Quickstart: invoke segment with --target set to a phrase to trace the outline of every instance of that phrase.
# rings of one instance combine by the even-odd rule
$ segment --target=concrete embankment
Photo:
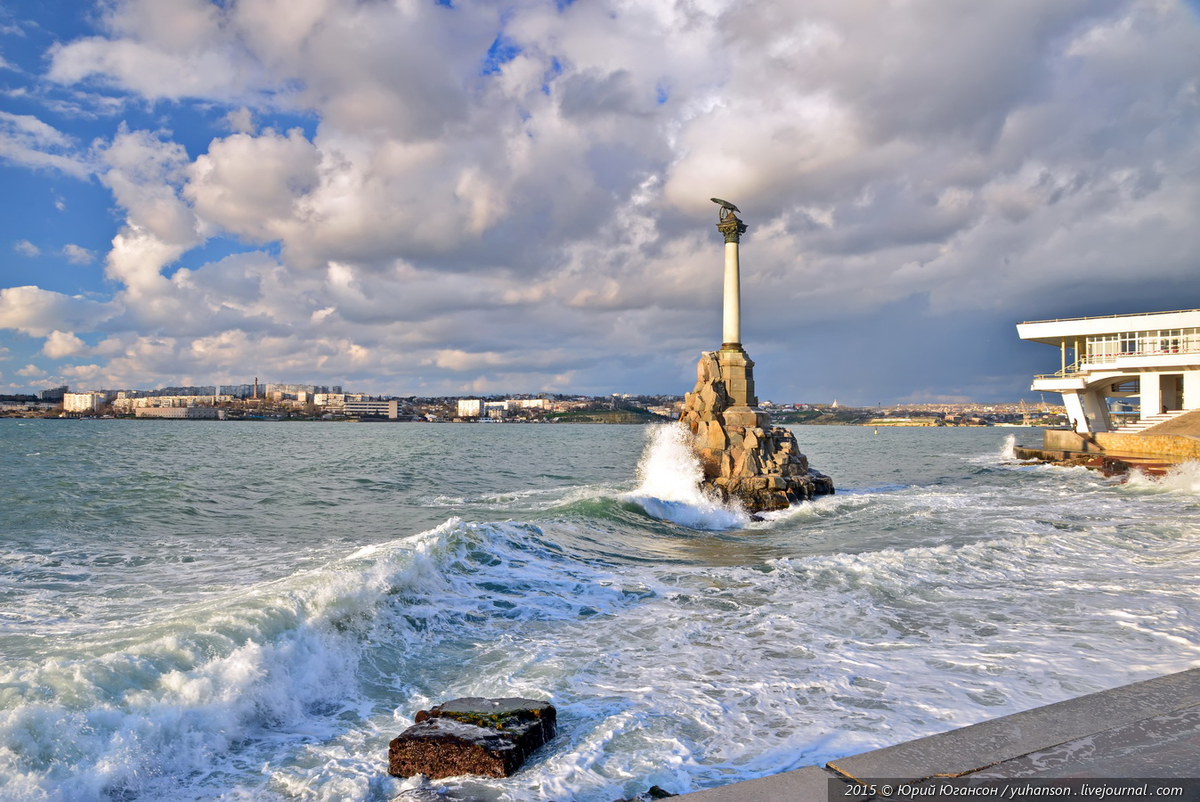
[[[860,787],[886,782],[906,785],[918,794],[948,777],[994,780],[1069,778],[1131,779],[1136,778],[1200,778],[1200,668],[1194,669],[1100,692],[857,755],[836,759],[826,764],[679,796],[687,802],[826,802],[869,799]]]
[[[1044,430],[1041,448],[1016,446],[1013,451],[1019,459],[1037,459],[1058,464],[1079,465],[1100,470],[1107,475],[1126,473],[1135,468],[1151,474],[1161,474],[1180,462],[1200,459],[1200,436],[1188,432],[1196,431],[1197,418],[1180,429],[1180,422],[1165,423],[1162,432],[1158,426],[1139,433],[1120,433],[1110,432],[1083,434],[1068,430]]]

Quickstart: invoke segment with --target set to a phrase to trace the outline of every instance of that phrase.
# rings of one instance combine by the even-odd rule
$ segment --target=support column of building
[[[1102,387],[1085,391],[1082,400],[1090,431],[1095,432],[1106,432],[1111,429],[1106,398]]]
[[[1062,396],[1067,417],[1073,430],[1078,433],[1084,434],[1090,432],[1086,415],[1084,411],[1081,393],[1074,391],[1063,391]]]
[[[1189,370],[1183,374],[1183,409],[1188,410],[1192,410],[1200,408],[1200,372]]]
[[[1162,398],[1160,373],[1140,373],[1139,382],[1140,419],[1145,419],[1158,414],[1162,411],[1163,400]]]

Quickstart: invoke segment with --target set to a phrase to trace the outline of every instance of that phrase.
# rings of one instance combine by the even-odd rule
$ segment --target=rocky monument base
[[[704,470],[703,485],[724,501],[736,498],[751,513],[781,509],[816,496],[835,493],[833,483],[829,477],[811,468],[791,432],[784,428],[771,426],[768,414],[756,408],[752,373],[753,363],[739,345],[726,345],[720,351],[704,353],[697,366],[697,382],[692,392],[686,395],[680,420],[689,427],[694,436],[694,446]]]

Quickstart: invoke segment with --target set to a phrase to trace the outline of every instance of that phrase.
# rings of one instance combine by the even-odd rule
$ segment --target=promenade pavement
[[[678,796],[681,802],[854,802],[868,797],[852,793],[855,785],[887,779],[919,788],[936,784],[939,778],[956,777],[1003,779],[1095,778],[1100,779],[1167,778],[1200,778],[1200,667],[1096,693],[888,747],[789,772]],[[1177,798],[1194,802],[1198,788],[1192,786],[1188,796]]]

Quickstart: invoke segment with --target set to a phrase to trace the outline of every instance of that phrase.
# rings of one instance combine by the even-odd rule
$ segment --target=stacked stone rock
[[[725,501],[735,497],[751,513],[780,509],[813,497],[834,492],[833,480],[809,466],[807,458],[800,450],[793,434],[785,428],[770,426],[769,414],[756,409],[751,362],[740,348],[725,347],[721,351],[704,353],[697,366],[697,382],[692,392],[686,395],[681,418],[694,435],[694,446],[704,470],[704,485]]]

